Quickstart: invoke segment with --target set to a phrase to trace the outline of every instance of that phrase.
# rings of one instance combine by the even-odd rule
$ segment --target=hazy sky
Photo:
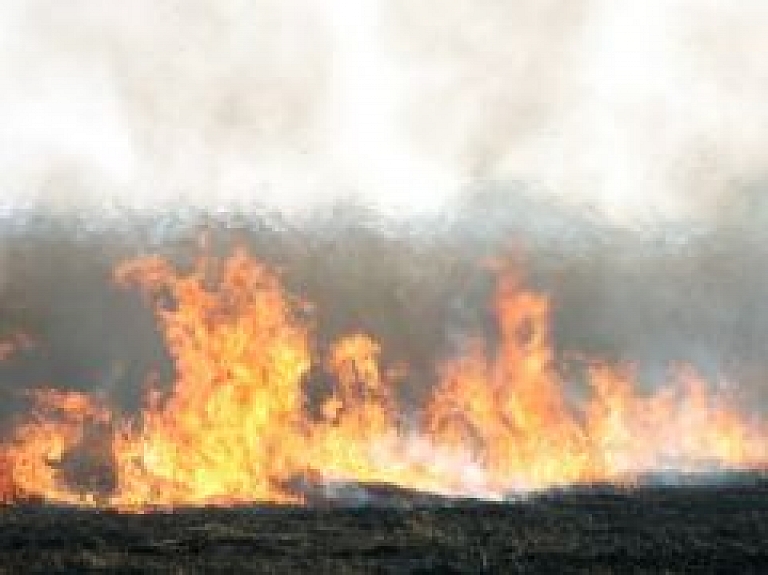
[[[94,206],[116,198],[127,204],[150,207],[194,203],[213,208],[255,202],[297,207],[340,194],[359,193],[390,208],[427,209],[438,205],[475,180],[521,180],[540,190],[586,201],[621,219],[650,214],[682,215],[704,211],[739,186],[762,180],[768,158],[768,2],[757,0],[340,0],[134,0],[122,3],[104,0],[3,0],[0,9],[0,202],[41,199],[56,207]]]

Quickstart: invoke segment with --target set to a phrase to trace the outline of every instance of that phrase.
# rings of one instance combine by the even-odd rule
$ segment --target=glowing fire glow
[[[182,274],[161,258],[150,257],[124,263],[115,274],[120,283],[139,287],[153,304],[176,370],[176,379],[168,393],[153,387],[138,418],[120,416],[96,396],[51,390],[33,394],[34,410],[21,421],[0,449],[0,501],[11,502],[24,498],[134,510],[151,507],[255,502],[302,502],[302,482],[383,482],[446,494],[494,497],[512,491],[596,481],[628,482],[645,473],[669,468],[690,471],[729,468],[764,469],[768,467],[768,425],[742,412],[724,392],[714,392],[689,369],[681,369],[669,384],[650,394],[639,394],[631,369],[592,362],[585,372],[589,390],[580,401],[566,393],[571,387],[556,365],[549,333],[550,311],[548,298],[525,289],[514,272],[499,274],[495,303],[500,338],[495,345],[478,339],[468,353],[440,366],[438,383],[421,411],[406,416],[397,399],[403,370],[381,368],[379,344],[370,336],[354,333],[334,343],[326,358],[312,358],[311,326],[299,311],[304,303],[285,294],[275,274],[240,250],[224,261],[202,257],[191,272]],[[335,387],[315,410],[309,405],[305,386],[312,364],[321,364],[334,375]]]

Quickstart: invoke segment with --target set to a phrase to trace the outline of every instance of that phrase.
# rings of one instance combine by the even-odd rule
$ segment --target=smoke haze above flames
[[[763,97],[768,68],[764,55],[768,7],[764,2],[583,0],[569,2],[480,0],[424,1],[380,0],[136,1],[120,4],[97,1],[7,0],[0,9],[0,192],[5,203],[36,203],[55,208],[99,207],[114,202],[135,207],[173,207],[179,204],[215,209],[258,203],[293,209],[337,196],[358,194],[382,207],[417,211],[442,207],[455,194],[481,180],[522,181],[536,189],[586,202],[621,220],[658,215],[673,217],[711,213],[738,186],[760,181],[766,164],[768,116]]]

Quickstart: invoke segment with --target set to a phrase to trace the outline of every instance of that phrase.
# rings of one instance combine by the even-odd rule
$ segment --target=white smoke
[[[762,98],[768,70],[765,54],[768,5],[759,0],[734,3],[715,0],[575,0],[570,2],[482,0],[334,0],[135,0],[127,4],[94,0],[4,0],[0,14],[0,202],[38,202],[57,209],[118,203],[147,208],[192,204],[212,208],[259,203],[298,208],[340,194],[359,194],[385,207],[417,210],[441,207],[454,193],[478,180],[520,180],[547,191],[587,202],[621,219],[652,215],[688,215],[724,202],[735,185],[761,180],[768,155],[768,111]]]

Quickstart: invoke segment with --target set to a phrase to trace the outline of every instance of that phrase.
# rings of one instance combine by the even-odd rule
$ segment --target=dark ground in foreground
[[[629,491],[607,488],[582,489],[503,504],[459,502],[437,506],[423,506],[433,500],[387,491],[379,507],[342,508],[331,506],[309,509],[262,507],[254,508],[182,510],[171,513],[132,515],[28,505],[0,508],[0,573],[79,573],[90,571],[117,573],[165,572],[182,573],[212,572],[297,573],[424,573],[768,573],[768,483],[761,481],[750,484],[702,487],[656,487]]]

